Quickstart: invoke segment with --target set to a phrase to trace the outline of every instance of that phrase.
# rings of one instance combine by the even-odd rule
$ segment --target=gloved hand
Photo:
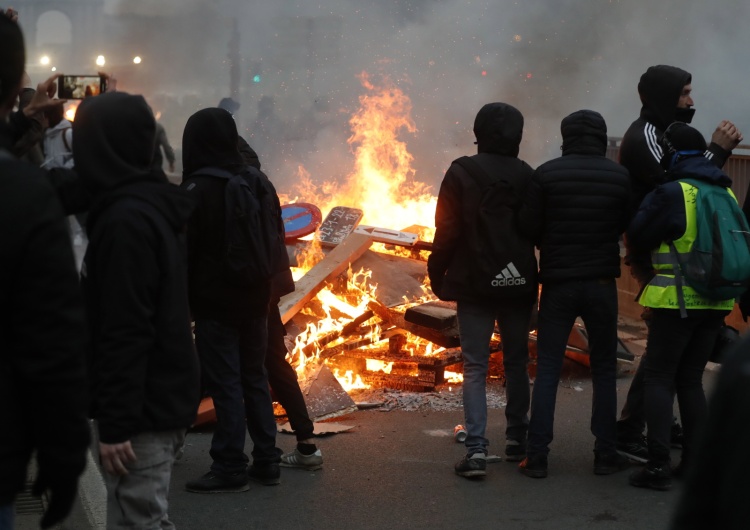
[[[46,471],[42,468],[40,468],[39,474],[32,488],[33,495],[40,497],[43,493],[48,492],[49,498],[47,509],[44,514],[40,524],[41,528],[46,529],[51,527],[64,520],[69,514],[72,508],[77,493],[78,479],[78,475],[69,476],[63,472]]]

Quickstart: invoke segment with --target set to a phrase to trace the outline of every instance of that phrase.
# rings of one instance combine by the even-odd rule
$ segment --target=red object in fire
[[[322,219],[322,214],[317,206],[307,203],[294,203],[281,206],[282,216],[285,232],[285,240],[289,242],[313,233],[321,223]]]

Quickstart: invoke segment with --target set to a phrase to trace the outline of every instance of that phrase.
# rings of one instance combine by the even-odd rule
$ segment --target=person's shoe
[[[526,445],[524,441],[521,441],[509,439],[506,440],[505,453],[506,461],[513,462],[520,462],[525,458],[526,454]]]
[[[594,470],[594,474],[599,475],[608,475],[627,469],[630,465],[630,460],[626,457],[614,451],[606,453],[595,452]]]
[[[675,419],[671,427],[670,438],[670,444],[672,448],[680,449],[683,447],[684,433],[682,428],[680,424]]]
[[[547,460],[547,455],[543,454],[537,454],[535,455],[527,455],[521,462],[518,468],[521,473],[532,478],[546,478],[548,473],[547,470],[548,465]]]
[[[455,466],[455,472],[457,475],[469,478],[484,477],[486,474],[486,455],[483,453],[476,453],[464,456]]]
[[[197,479],[189,481],[185,484],[185,489],[190,492],[199,493],[226,493],[243,492],[249,490],[248,481],[248,477],[246,473],[242,472],[231,474],[222,474],[211,471]]]
[[[247,470],[247,475],[249,479],[264,485],[275,485],[280,484],[280,468],[278,463],[257,464],[253,463]]]
[[[666,491],[671,489],[671,471],[669,465],[665,465],[661,467],[656,467],[648,465],[630,474],[629,481],[632,486],[644,488],[648,488],[661,491]]]
[[[616,447],[618,453],[636,462],[645,463],[648,461],[648,447],[645,438],[642,438],[637,441],[623,442],[618,441]]]
[[[281,456],[280,467],[297,468],[312,470],[317,470],[322,468],[323,460],[322,454],[319,449],[309,455],[305,455],[295,448],[293,452],[288,453]]]

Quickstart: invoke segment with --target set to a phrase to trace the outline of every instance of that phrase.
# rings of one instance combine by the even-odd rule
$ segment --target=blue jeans
[[[649,456],[649,464],[659,467],[670,462],[670,445],[674,395],[677,394],[684,435],[683,448],[683,459],[689,460],[697,428],[707,417],[707,404],[702,383],[704,370],[727,311],[705,309],[701,310],[687,310],[688,318],[681,318],[677,309],[654,309],[648,336],[648,355],[641,361],[645,363],[645,406],[647,425]]]
[[[13,503],[0,506],[0,530],[13,530],[14,526],[14,521],[15,507]]]
[[[201,362],[204,388],[213,399],[217,420],[210,451],[213,462],[211,469],[216,472],[230,474],[246,471],[249,458],[244,452],[246,429],[253,443],[253,462],[260,465],[280,462],[281,451],[276,447],[276,425],[267,374],[264,366],[267,340],[267,317],[249,318],[241,325],[196,318],[195,327],[196,346]]]
[[[457,311],[463,360],[463,404],[467,436],[465,443],[468,454],[481,453],[487,454],[489,442],[485,435],[487,422],[486,382],[490,353],[490,341],[496,321],[502,338],[503,363],[506,380],[506,438],[521,441],[525,439],[528,426],[528,414],[530,398],[528,371],[528,345],[530,320],[535,297],[488,304],[458,301]]]
[[[577,317],[581,316],[587,332],[589,345],[589,355],[593,384],[593,398],[591,422],[591,430],[596,439],[594,451],[609,452],[615,451],[616,439],[616,376],[617,320],[618,309],[616,283],[614,279],[601,280],[574,280],[562,282],[548,282],[543,284],[540,302],[538,334],[537,375],[533,388],[527,454],[549,454],[549,445],[553,439],[553,429],[557,390],[569,335]]]

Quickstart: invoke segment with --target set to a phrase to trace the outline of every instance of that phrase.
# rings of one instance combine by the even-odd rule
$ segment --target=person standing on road
[[[519,236],[513,217],[523,191],[533,172],[532,168],[518,157],[524,122],[521,112],[509,104],[496,102],[483,106],[475,117],[474,128],[478,154],[454,161],[446,173],[439,192],[435,220],[436,231],[431,254],[428,261],[428,272],[433,291],[441,300],[456,300],[464,369],[463,404],[467,436],[465,442],[467,453],[455,466],[455,473],[468,478],[485,476],[489,441],[486,436],[487,419],[486,382],[490,352],[490,341],[497,323],[502,338],[503,360],[507,392],[505,456],[509,460],[520,460],[525,455],[530,395],[528,372],[528,336],[533,306],[537,298],[536,263],[533,245],[530,240]],[[524,287],[516,289],[492,288],[490,283],[479,285],[472,265],[485,259],[481,251],[498,238],[518,241],[517,253],[493,271],[493,283],[500,285],[498,278],[509,284],[514,282]],[[491,186],[502,186],[505,192],[501,207],[509,213],[491,234],[478,233],[478,213],[483,196]],[[517,270],[524,263],[529,265],[528,277],[521,277]]]
[[[53,527],[66,518],[75,502],[79,476],[84,470],[90,437],[86,411],[85,349],[87,340],[84,305],[63,210],[55,192],[41,170],[12,156],[14,133],[6,122],[20,90],[25,61],[25,51],[21,29],[6,13],[0,13],[0,224],[3,228],[0,237],[0,400],[3,405],[3,423],[0,429],[0,529],[12,530],[14,526],[15,500],[27,481],[29,461],[35,457],[37,472],[32,490],[36,496],[45,494],[49,499],[40,523],[42,528]]]
[[[195,201],[196,209],[188,224],[189,295],[191,311],[195,321],[195,340],[201,362],[204,388],[213,400],[217,416],[210,452],[212,462],[210,471],[186,484],[187,491],[199,493],[247,492],[249,479],[265,485],[280,484],[281,451],[276,446],[276,425],[265,364],[268,338],[267,326],[272,280],[248,278],[231,270],[227,263],[227,241],[226,188],[229,176],[242,174],[255,193],[271,194],[279,201],[269,180],[258,170],[245,164],[238,149],[238,132],[231,113],[221,108],[207,108],[194,113],[188,120],[184,129],[182,146],[184,178],[181,185]],[[249,459],[245,452],[246,430],[253,442],[252,463],[248,468]],[[276,223],[283,246],[283,225],[279,206],[276,218],[264,220]]]
[[[606,158],[607,132],[605,120],[597,111],[579,110],[561,120],[562,156],[543,164],[535,171],[519,214],[520,229],[535,242],[540,251],[540,282],[542,286],[539,310],[537,356],[537,373],[533,389],[527,455],[519,466],[520,472],[535,479],[547,477],[549,445],[552,441],[557,390],[568,337],[577,317],[582,317],[588,335],[594,394],[590,429],[595,437],[594,473],[602,475],[614,473],[627,467],[628,460],[616,453],[616,364],[618,308],[616,278],[620,276],[619,238],[627,226],[631,213],[631,193],[628,173],[625,168]]]
[[[647,422],[648,464],[630,476],[630,485],[665,491],[671,487],[670,431],[673,415],[673,400],[676,393],[684,429],[681,466],[690,466],[693,459],[695,433],[706,417],[706,401],[702,383],[704,370],[724,320],[734,306],[734,299],[709,298],[700,294],[683,280],[676,262],[678,256],[688,256],[695,243],[698,232],[698,206],[701,195],[715,186],[719,189],[731,187],[731,179],[702,155],[706,149],[705,139],[697,130],[681,122],[675,122],[667,128],[663,136],[667,182],[659,186],[644,199],[627,232],[632,247],[638,251],[651,251],[656,274],[641,293],[639,303],[653,312],[647,340],[648,355],[640,361],[644,366],[644,402]],[[692,179],[685,183],[679,179]]]
[[[643,198],[664,180],[665,171],[660,164],[664,152],[658,140],[672,121],[690,123],[695,112],[692,94],[692,75],[677,67],[666,65],[650,66],[638,82],[638,90],[642,106],[639,117],[629,127],[622,139],[618,161],[629,170],[634,196],[634,208],[637,209]],[[618,421],[618,452],[636,461],[645,462],[648,458],[648,451],[644,439],[645,420],[644,397],[644,366],[648,348],[636,370]],[[704,154],[707,159],[718,168],[723,167],[731,152],[742,140],[742,135],[733,123],[725,120],[718,125]],[[649,253],[635,253],[626,237],[627,254],[625,261],[642,291],[653,275]],[[675,420],[672,433],[672,444],[681,445],[682,429]],[[645,308],[642,317],[648,325],[650,320],[651,310]]]
[[[78,108],[73,133],[76,140],[73,147],[76,170],[92,199],[87,226],[89,242],[83,262],[81,273],[92,340],[89,356],[91,417],[97,420],[99,452],[107,488],[107,529],[174,527],[168,516],[168,495],[174,458],[196,416],[200,395],[199,363],[192,341],[187,294],[187,270],[184,229],[194,204],[184,191],[168,182],[162,170],[151,168],[156,129],[154,117],[143,97],[115,91],[84,99]]]

